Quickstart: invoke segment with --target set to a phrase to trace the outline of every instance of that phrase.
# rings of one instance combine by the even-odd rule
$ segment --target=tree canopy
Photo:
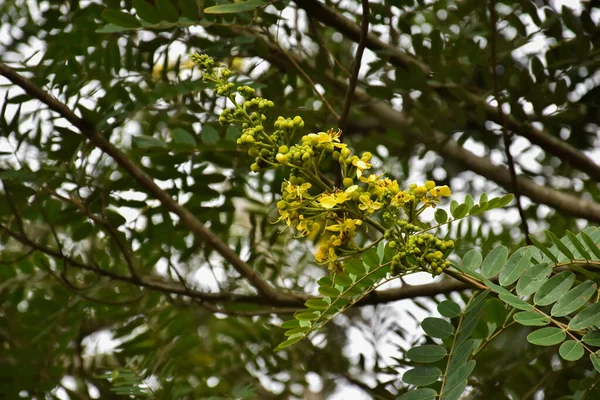
[[[322,0],[138,0],[78,1],[0,0],[0,398],[13,398],[300,399],[338,398],[409,399],[598,398],[600,377],[600,307],[598,290],[600,257],[600,165],[597,161],[600,128],[599,9],[592,1],[478,0]]]

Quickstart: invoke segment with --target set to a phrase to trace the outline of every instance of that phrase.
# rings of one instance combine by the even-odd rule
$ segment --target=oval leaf
[[[498,298],[507,304],[511,306],[520,310],[529,311],[533,310],[533,306],[515,295],[509,294],[499,293]]]
[[[458,219],[462,218],[466,216],[469,210],[469,206],[468,205],[463,203],[459,205],[452,211],[452,215],[454,219]]]
[[[507,247],[503,246],[500,246],[495,248],[487,254],[485,258],[481,267],[481,271],[485,277],[490,278],[498,274],[501,270],[507,260],[509,251]]]
[[[329,307],[329,303],[321,299],[309,299],[303,304],[308,308],[319,310],[323,310]]]
[[[158,23],[160,20],[157,11],[150,3],[145,0],[133,0],[133,6],[136,10],[138,16],[143,20],[150,23]]]
[[[559,239],[558,239],[556,235],[549,231],[546,231],[546,235],[550,238],[560,252],[569,260],[573,260],[576,258],[573,254],[563,242]]]
[[[540,263],[528,269],[519,280],[516,287],[516,292],[521,296],[528,296],[534,293],[545,283],[552,272],[552,266],[547,263]]]
[[[571,289],[552,307],[551,314],[554,316],[565,316],[575,311],[581,307],[593,296],[597,289],[597,287],[595,283],[591,281],[586,281],[581,284]]]
[[[497,299],[489,299],[486,303],[483,310],[483,317],[485,321],[501,326],[504,322],[507,315],[507,311],[504,302]]]
[[[597,259],[600,259],[600,250],[593,240],[590,236],[584,232],[581,232],[581,236],[589,250],[591,250],[591,251]]]
[[[596,371],[600,372],[600,357],[598,354],[598,352],[590,354],[590,359]]]
[[[569,323],[568,328],[574,330],[578,330],[591,327],[600,323],[600,303],[595,303],[578,313]]]
[[[585,343],[592,346],[599,347],[600,347],[600,331],[595,331],[585,334],[582,339],[584,343]]]
[[[470,250],[464,255],[462,262],[463,260],[462,266],[466,269],[472,271],[476,270],[481,265],[482,261],[482,255],[479,251],[475,250]]]
[[[517,313],[513,315],[513,319],[520,324],[526,326],[542,326],[546,325],[550,323],[550,319],[549,317],[534,311],[523,311]]]
[[[413,369],[406,371],[403,376],[402,379],[405,383],[410,384],[417,386],[426,386],[433,383],[437,381],[441,375],[441,371],[439,368],[430,366],[420,366]]]
[[[587,260],[591,260],[590,254],[588,253],[583,244],[579,240],[575,234],[567,230],[566,234],[569,240],[573,245],[576,250],[578,251],[581,256]]]
[[[530,247],[523,247],[514,252],[510,257],[500,272],[499,277],[499,281],[500,285],[505,286],[512,284],[520,277],[529,265],[532,254]]]
[[[461,309],[460,305],[450,300],[444,300],[438,305],[437,309],[439,313],[443,316],[448,318],[452,318],[456,317],[460,315]]]
[[[575,361],[580,359],[584,354],[584,348],[580,342],[573,340],[568,340],[561,344],[559,351],[560,356],[564,359],[568,361]]]
[[[423,329],[429,336],[442,339],[450,336],[453,334],[454,330],[453,326],[450,323],[443,319],[437,318],[429,317],[422,320],[421,326]]]
[[[141,23],[134,16],[115,9],[106,9],[101,14],[102,18],[108,22],[113,24],[117,26],[128,28],[136,28],[141,26]]]
[[[266,5],[262,0],[249,0],[230,4],[218,5],[205,8],[204,11],[205,14],[228,14],[252,11],[258,8],[262,7]]]
[[[423,363],[429,363],[437,361],[445,357],[447,353],[445,348],[441,346],[437,345],[423,345],[412,348],[405,355],[413,361]]]
[[[569,271],[564,271],[554,276],[544,283],[537,292],[534,297],[534,303],[542,306],[554,303],[567,293],[575,281],[575,275]]]
[[[529,237],[532,243],[548,257],[553,263],[557,263],[559,262],[557,257],[542,243],[536,239],[533,235],[529,235]]]
[[[562,342],[566,337],[566,333],[562,329],[554,327],[545,327],[547,328],[542,328],[531,333],[527,336],[528,343],[529,342],[536,345],[543,346],[550,346],[555,345]]]
[[[444,224],[446,223],[448,219],[448,215],[446,211],[443,209],[440,208],[436,210],[435,215],[435,219],[438,224]]]
[[[428,388],[420,388],[422,389],[412,390],[397,398],[397,400],[435,400],[437,393],[435,390]]]

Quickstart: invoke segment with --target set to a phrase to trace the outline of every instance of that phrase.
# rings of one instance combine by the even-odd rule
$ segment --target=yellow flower
[[[450,188],[446,185],[442,186],[439,186],[431,189],[429,192],[430,195],[436,197],[447,197],[451,196],[451,192]]]
[[[361,179],[359,180],[365,183],[371,184],[377,181],[383,174],[378,175],[374,174],[372,174],[367,177],[362,176],[358,179]]]
[[[307,182],[300,185],[296,185],[292,184],[287,180],[284,184],[284,191],[288,194],[283,196],[288,200],[292,200],[298,197],[302,202],[302,197],[308,195],[308,189],[310,189],[312,185]]]
[[[364,171],[371,168],[372,166],[373,165],[367,162],[362,159],[358,159],[358,157],[355,157],[352,162],[352,163],[357,169],[357,177],[360,179],[363,174]]]
[[[359,197],[359,199],[362,204],[359,204],[359,208],[364,211],[368,213],[372,213],[376,211],[377,210],[381,209],[382,205],[382,203],[376,201],[372,201],[369,195],[368,194],[364,194]]]
[[[414,200],[414,196],[411,195],[404,191],[400,191],[391,199],[390,203],[392,206],[401,207],[408,202]]]
[[[328,242],[323,242],[320,246],[315,256],[316,262],[323,263],[327,262],[331,263],[335,261],[337,257],[335,253],[335,249],[330,246]]]
[[[329,131],[325,132],[314,133],[303,136],[302,141],[310,143],[312,146],[332,144],[334,148],[335,147],[340,148],[345,148],[346,144],[341,143],[339,138],[341,135],[341,131],[334,132],[332,128]]]
[[[331,209],[337,205],[341,204],[350,199],[353,192],[358,189],[358,185],[352,185],[343,192],[339,190],[333,193],[325,193],[320,196],[318,200],[321,206],[326,209]]]
[[[355,233],[356,226],[362,225],[362,220],[356,219],[347,219],[337,224],[328,226],[326,229],[330,231],[336,232],[345,231],[348,236],[354,236],[350,234]]]
[[[433,189],[435,186],[435,182],[431,180],[425,182],[425,187],[428,189]]]
[[[384,178],[384,179],[376,181],[371,187],[372,189],[372,193],[381,199],[384,194],[388,191],[392,196],[399,192],[399,186],[397,181],[393,179],[393,181],[388,178]]]

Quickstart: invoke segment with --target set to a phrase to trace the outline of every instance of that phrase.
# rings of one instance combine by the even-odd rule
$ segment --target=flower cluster
[[[215,66],[215,61],[206,56],[196,54],[191,58],[203,71],[205,81],[214,81],[216,93],[229,99],[234,106],[224,110],[219,118],[221,124],[240,124],[243,131],[237,143],[248,148],[248,154],[256,159],[249,168],[255,172],[270,168],[286,167],[291,169],[291,175],[281,186],[281,200],[277,202],[278,220],[293,228],[301,236],[315,235],[320,238],[315,258],[317,262],[326,264],[334,271],[341,271],[343,258],[365,251],[354,244],[356,236],[370,227],[381,232],[383,236],[369,246],[385,239],[394,253],[390,266],[393,274],[421,271],[427,271],[434,275],[440,274],[449,264],[446,258],[454,245],[452,241],[445,241],[425,232],[419,217],[424,210],[435,207],[443,198],[452,195],[448,186],[437,186],[434,181],[427,181],[422,185],[412,184],[403,190],[397,181],[370,171],[373,166],[373,156],[369,151],[356,156],[341,139],[342,132],[338,130],[305,134],[297,143],[296,134],[305,124],[301,117],[288,118],[278,117],[269,129],[265,124],[267,120],[266,112],[274,106],[273,102],[257,96],[254,89],[248,86],[235,86],[229,79],[231,73],[228,69]],[[337,163],[342,176],[341,187],[336,187],[324,171],[332,162]]]

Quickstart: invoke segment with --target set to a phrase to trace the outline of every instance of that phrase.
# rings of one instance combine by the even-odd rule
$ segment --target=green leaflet
[[[523,247],[514,252],[510,257],[500,272],[499,277],[499,281],[500,285],[505,286],[512,284],[520,277],[529,265],[532,254],[530,247]]]
[[[549,231],[546,231],[547,236],[550,238],[560,252],[569,260],[573,260],[576,258],[573,254],[563,242],[556,237],[556,235]]]
[[[444,300],[438,305],[437,309],[439,313],[443,316],[449,318],[453,318],[459,316],[462,308],[456,303],[450,300]]]
[[[597,330],[586,334],[582,337],[583,342],[591,346],[600,347],[600,331]]]
[[[485,277],[490,278],[498,274],[501,270],[507,260],[509,251],[507,247],[503,246],[500,246],[495,248],[487,254],[482,264],[481,269],[482,273]]]
[[[587,260],[591,260],[591,256],[590,255],[585,248],[584,244],[579,240],[575,234],[567,230],[566,234],[569,240],[573,245],[576,250],[578,251],[581,256]]]
[[[437,361],[441,359],[447,355],[446,349],[444,347],[437,345],[431,345],[423,345],[411,348],[405,355],[413,361],[423,363],[431,363]]]
[[[579,341],[571,340],[567,340],[560,345],[559,352],[560,356],[564,359],[568,361],[575,361],[583,357],[584,353],[584,348]]]
[[[534,311],[523,311],[514,314],[513,319],[517,322],[522,325],[529,326],[542,326],[550,324],[550,318],[544,315]]]
[[[581,307],[596,293],[597,285],[591,281],[586,281],[568,291],[552,308],[551,315],[559,317],[567,315],[575,311]]]
[[[569,323],[569,329],[578,330],[591,327],[595,325],[600,324],[600,303],[595,303],[578,313]]]
[[[557,257],[542,243],[536,239],[533,235],[529,235],[529,237],[532,243],[548,257],[555,264],[559,262]]]
[[[427,334],[432,337],[439,338],[443,339],[452,335],[454,331],[453,327],[450,323],[443,319],[439,318],[428,317],[421,322],[421,326],[425,332]]]
[[[435,400],[437,393],[435,390],[428,388],[423,388],[416,390],[408,392],[397,398],[397,400]]]
[[[600,372],[600,356],[597,351],[594,353],[590,354],[590,359],[596,371]]]
[[[562,329],[554,327],[546,327],[537,330],[529,334],[527,337],[528,342],[536,345],[543,346],[550,346],[555,345],[562,342],[566,337],[566,333]]]
[[[575,275],[569,271],[564,271],[554,276],[544,283],[537,292],[534,297],[534,304],[542,306],[554,303],[567,293],[575,281]]]
[[[517,284],[516,291],[520,296],[528,296],[536,292],[546,282],[548,277],[552,272],[552,266],[547,263],[541,263],[531,267],[522,275]]]
[[[478,251],[473,249],[466,253],[464,257],[463,258],[463,262],[462,266],[467,270],[474,271],[481,265],[482,261],[482,256],[481,252]]]
[[[406,371],[402,377],[402,379],[405,383],[410,384],[417,386],[426,386],[432,384],[438,380],[442,373],[440,369],[436,367],[430,366],[420,366],[407,371]]]
[[[268,4],[260,0],[249,0],[231,4],[226,4],[213,6],[205,8],[204,11],[205,14],[230,14],[251,11],[264,6]]]

